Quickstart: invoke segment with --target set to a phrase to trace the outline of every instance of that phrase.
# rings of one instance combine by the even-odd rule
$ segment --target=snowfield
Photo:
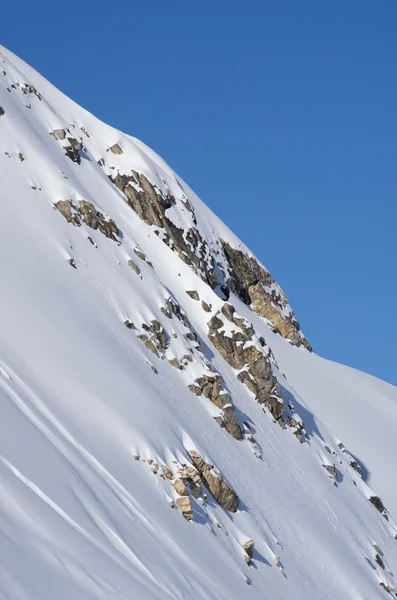
[[[297,345],[276,332],[273,325],[235,292],[225,297],[223,275],[228,267],[220,239],[250,257],[251,253],[159,156],[141,142],[110,127],[71,101],[19,58],[0,46],[0,407],[0,598],[7,600],[155,600],[159,599],[224,600],[375,600],[397,595],[397,434],[397,389],[368,375],[324,359],[306,349],[298,326]],[[302,444],[291,426],[278,420],[237,377],[239,371],[217,350],[209,331],[209,322],[228,303],[234,306],[240,326],[223,317],[225,337],[254,328],[253,338],[240,344],[263,352],[280,387],[284,403],[304,425]],[[149,223],[134,210],[113,178],[133,171],[146,177],[130,185],[139,196],[147,180],[166,207],[167,220],[184,236],[197,226],[201,261],[197,268],[174,249],[179,239],[168,241],[166,230]],[[219,472],[240,501],[235,512],[223,508],[201,476],[201,493],[195,497],[192,482],[180,473],[191,465],[194,450],[212,467],[210,474],[217,479]],[[223,406],[189,389],[201,376],[213,377],[215,371],[223,379]],[[217,422],[232,406],[243,434],[238,440]],[[90,227],[79,209],[82,199],[94,206],[101,226]],[[276,317],[289,322],[291,309],[287,300],[271,307]],[[218,285],[211,286],[199,270],[210,271],[214,256]],[[177,506],[182,497],[190,503],[193,517],[188,521]],[[174,481],[185,481],[188,495],[176,493]],[[252,558],[242,547],[253,540]],[[54,204],[70,200],[63,213]],[[274,282],[266,293],[280,293]],[[166,316],[170,300],[177,309]],[[199,301],[185,292],[196,291]]]

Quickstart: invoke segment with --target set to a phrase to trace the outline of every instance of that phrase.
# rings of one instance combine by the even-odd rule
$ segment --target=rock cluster
[[[300,332],[300,325],[289,306],[288,301],[281,289],[273,280],[269,272],[257,262],[255,258],[233,248],[225,241],[221,240],[226,257],[231,268],[227,280],[227,287],[234,292],[248,305],[252,305],[255,310],[273,324],[276,329],[281,335],[297,345],[303,345],[311,351],[311,346],[305,337]]]
[[[176,226],[171,220],[167,218],[166,211],[177,203],[171,194],[164,194],[157,188],[142,174],[132,171],[131,175],[121,174],[119,173],[115,176],[109,175],[110,179],[125,195],[130,205],[140,218],[148,224],[161,229],[157,233],[166,244],[179,255],[181,259],[195,270],[213,289],[219,284],[215,273],[214,262],[207,245],[197,228],[193,227],[186,231]],[[189,204],[190,213],[192,210]]]
[[[242,433],[230,394],[225,390],[222,376],[215,374],[210,376],[205,375],[195,380],[194,384],[188,386],[190,390],[198,396],[202,395],[222,410],[222,416],[215,418],[221,426],[225,428],[228,433],[233,437],[238,440],[242,439]]]
[[[83,148],[83,144],[79,141],[74,138],[70,137],[66,138],[68,139],[69,145],[65,146],[64,148],[66,152],[66,156],[67,156],[74,162],[75,162],[80,165],[81,163],[81,157],[80,152]]]
[[[67,221],[75,226],[80,226],[84,223],[89,227],[95,230],[99,230],[104,235],[108,238],[114,241],[118,241],[117,237],[119,236],[120,232],[115,222],[111,219],[107,219],[101,212],[97,210],[93,204],[85,200],[78,201],[77,205],[73,204],[71,200],[60,200],[54,204],[54,208],[58,210],[64,217]]]
[[[234,307],[226,302],[222,308],[222,315],[218,312],[208,323],[210,340],[225,360],[234,368],[240,371],[237,378],[248,387],[255,395],[257,401],[267,407],[276,420],[281,421],[286,409],[277,380],[273,374],[269,357],[265,355],[263,348],[259,349],[253,340],[254,332],[252,326],[243,319],[236,316]],[[223,330],[225,324],[221,317],[236,326],[230,333]]]
[[[205,462],[201,456],[197,451],[191,450],[189,454],[194,466],[200,475],[203,482],[214,498],[218,503],[221,506],[226,510],[233,513],[237,511],[239,504],[239,499],[237,495],[224,479],[221,473],[215,469],[215,467]]]
[[[147,333],[138,335],[138,338],[144,343],[146,347],[158,357],[160,357],[163,353],[169,346],[169,342],[168,337],[162,325],[158,320],[155,319],[151,321],[150,325],[144,324],[143,323],[142,327]]]

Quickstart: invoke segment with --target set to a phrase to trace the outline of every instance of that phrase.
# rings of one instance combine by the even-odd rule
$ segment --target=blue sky
[[[21,0],[1,7],[0,42],[30,63],[68,95],[103,120],[139,138],[158,151],[232,229],[257,254],[285,290],[305,332],[319,354],[357,368],[397,384],[396,262],[397,258],[397,3],[392,0],[356,0],[329,2],[317,0],[249,1],[204,0],[196,3],[179,0],[119,1],[112,4],[90,0],[62,2]]]

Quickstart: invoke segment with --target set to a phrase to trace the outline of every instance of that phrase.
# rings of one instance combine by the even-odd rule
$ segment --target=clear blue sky
[[[287,293],[304,330],[319,354],[355,367],[397,384],[397,232],[397,2],[393,0],[311,0],[249,1],[123,0],[112,3],[88,0],[64,2],[22,0],[1,4],[0,42],[26,60],[72,98],[105,121],[141,139],[158,151],[262,260]]]

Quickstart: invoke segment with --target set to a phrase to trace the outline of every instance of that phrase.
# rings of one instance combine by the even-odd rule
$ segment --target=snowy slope
[[[15,55],[0,46],[0,269],[2,285],[0,299],[0,597],[9,600],[195,599],[370,600],[396,595],[397,561],[397,488],[394,458],[397,452],[397,389],[370,376],[320,358],[310,348],[283,293],[264,268],[160,157],[139,141],[104,124],[62,94]],[[217,469],[240,502],[229,510],[196,470],[200,491],[183,472],[194,464],[192,450]],[[254,363],[235,368],[233,360],[242,351],[259,359],[267,370],[254,380]],[[218,398],[198,391],[197,380],[218,376],[222,389]],[[185,497],[194,516],[188,521],[177,507]],[[247,282],[239,264],[251,266],[256,277]],[[242,546],[251,539],[255,543],[251,560]],[[270,388],[262,396],[253,390],[259,381]],[[175,484],[185,486],[187,497],[176,493]],[[226,422],[226,415],[234,417],[234,434]],[[381,498],[377,510],[369,498]],[[237,378],[244,371],[251,384]],[[222,349],[232,343],[233,354]]]

